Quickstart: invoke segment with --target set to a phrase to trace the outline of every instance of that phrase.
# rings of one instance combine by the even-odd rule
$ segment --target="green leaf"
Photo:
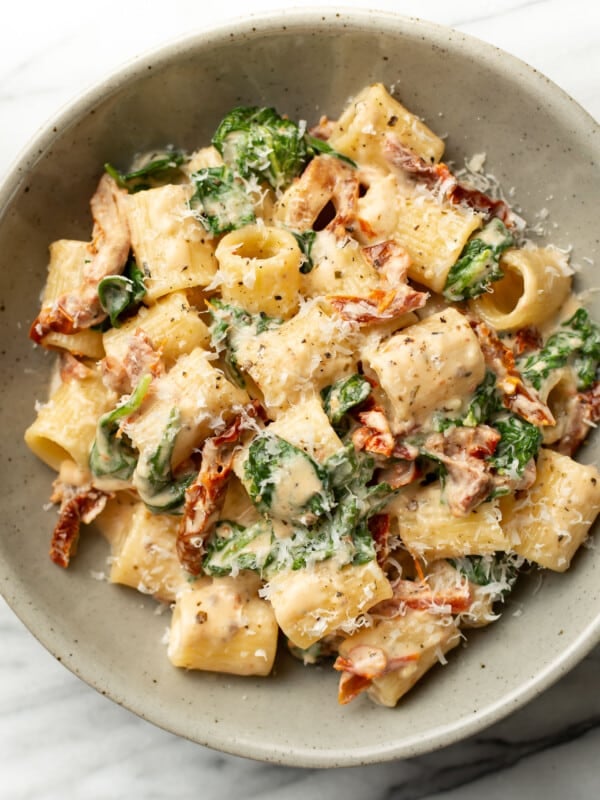
[[[262,520],[255,524],[245,528],[237,523],[227,520],[220,520],[216,525],[214,531],[209,540],[203,562],[204,573],[215,576],[225,576],[243,569],[251,570],[262,574],[272,562],[274,555],[273,543],[275,542],[272,527],[267,520]]]
[[[220,575],[235,573],[241,569],[252,569],[266,579],[284,569],[297,570],[335,556],[341,565],[363,564],[375,558],[375,546],[368,527],[368,518],[378,512],[394,492],[387,484],[367,485],[372,479],[376,463],[372,457],[355,451],[350,442],[345,449],[331,457],[321,466],[313,462],[309,469],[318,469],[325,492],[319,497],[318,510],[324,508],[323,497],[327,497],[328,509],[308,525],[296,519],[288,522],[290,533],[288,537],[275,536],[270,520],[266,518],[247,529],[228,521],[216,530],[209,543],[204,567],[207,574]],[[278,437],[270,436],[271,441],[264,443],[265,437],[257,437],[262,442],[249,470],[249,493],[265,513],[273,513],[274,493],[279,486],[286,486],[281,474],[298,458],[309,459],[304,453]]]
[[[178,512],[183,504],[185,497],[185,491],[194,478],[193,474],[187,474],[177,480],[173,475],[171,465],[171,459],[177,437],[181,429],[180,412],[177,407],[172,407],[166,425],[159,442],[154,450],[143,452],[140,456],[133,477],[133,482],[142,500],[150,510],[156,513],[162,513],[167,511]]]
[[[474,427],[485,422],[490,420],[495,413],[502,409],[502,405],[499,394],[496,388],[496,376],[491,370],[487,370],[483,382],[478,386],[470,403],[466,414],[462,421],[463,426]]]
[[[512,554],[502,553],[497,553],[492,555],[480,556],[474,555],[448,560],[451,565],[467,578],[470,582],[480,586],[486,586],[492,584],[499,584],[505,588],[500,589],[501,596],[507,594],[512,588],[518,576],[519,567],[522,560]]]
[[[285,189],[303,170],[309,160],[319,154],[327,154],[338,158],[352,166],[357,166],[351,159],[337,152],[326,142],[308,134],[296,123],[279,115],[273,107],[238,107],[229,112],[223,119],[213,137],[212,143],[222,156],[225,163],[236,175],[245,179],[254,178],[267,182],[276,190]]]
[[[160,182],[172,177],[172,173],[188,160],[187,155],[182,151],[175,148],[168,148],[163,152],[157,155],[141,167],[135,170],[125,173],[121,172],[108,162],[104,164],[105,171],[115,180],[119,187],[127,189],[131,193],[147,189],[160,184]]]
[[[124,274],[105,277],[98,283],[98,295],[102,308],[109,316],[111,327],[120,327],[122,315],[129,313],[138,307],[147,290],[144,283],[144,275],[137,265],[134,259],[130,258],[126,265]]]
[[[493,427],[500,433],[501,437],[494,453],[486,460],[501,474],[516,478],[521,477],[531,458],[536,456],[542,441],[542,434],[538,427],[528,422],[521,417],[505,409],[496,387],[496,375],[488,370],[483,381],[477,388],[464,417],[455,419],[441,418],[436,419],[436,429],[442,432],[453,426],[461,426],[474,427],[480,424],[486,424]],[[439,466],[439,476],[443,480],[445,473],[443,465],[435,455],[425,450],[420,444],[416,442],[424,456],[436,462]]]
[[[131,280],[122,275],[107,277],[101,280],[98,286],[98,295],[102,308],[109,315],[110,321],[112,327],[119,327],[119,317],[129,306],[133,290],[133,286]]]
[[[306,133],[305,138],[309,155],[314,156],[318,154],[326,155],[330,155],[337,158],[351,166],[356,168],[356,163],[350,158],[336,151],[328,142],[307,134]]]
[[[333,425],[338,424],[349,410],[366,400],[370,394],[372,387],[368,380],[361,375],[356,374],[340,379],[333,384],[325,388],[320,392],[326,414]]]
[[[313,230],[307,230],[302,232],[297,232],[291,231],[296,240],[303,256],[303,261],[300,267],[300,272],[303,274],[309,274],[315,266],[312,259],[312,249],[316,236],[316,232]]]
[[[519,366],[523,378],[533,385],[536,389],[540,389],[543,381],[555,370],[571,364],[578,377],[578,389],[583,390],[591,388],[598,379],[598,370],[600,362],[600,326],[592,320],[585,308],[580,308],[570,319],[563,323],[557,331],[550,336],[543,347],[520,362]]]
[[[105,162],[104,167],[105,171],[110,175],[120,188],[124,189],[128,189],[124,174],[117,170],[113,165],[108,162]]]
[[[225,353],[224,358],[229,379],[237,385],[243,388],[245,387],[245,380],[237,364],[236,350],[240,335],[253,334],[258,335],[278,327],[282,324],[283,320],[267,316],[263,311],[258,314],[252,314],[241,307],[226,303],[218,298],[213,298],[206,304],[212,321],[209,330],[211,337],[211,346],[218,352],[224,349]]]
[[[356,566],[364,564],[374,560],[376,557],[375,543],[368,527],[366,520],[361,520],[354,530],[352,535],[355,552],[351,563]]]
[[[503,278],[503,273],[499,265],[501,255],[506,249],[514,244],[514,239],[504,224],[499,219],[494,218],[477,234],[470,239],[463,250],[459,259],[449,271],[443,294],[448,300],[455,302],[476,297],[489,289],[491,283]]]
[[[249,327],[253,325],[253,315],[241,307],[231,304],[229,304],[218,298],[212,298],[208,303],[208,309],[212,321],[210,326],[211,342],[212,347],[218,350],[223,346],[227,344],[228,337],[233,329],[238,329]]]
[[[251,499],[259,510],[284,520],[303,522],[308,518],[321,515],[332,508],[333,498],[328,482],[327,472],[304,451],[278,436],[267,432],[263,435],[257,436],[250,445],[244,466],[245,486]]]
[[[355,481],[360,472],[359,459],[367,454],[357,452],[352,442],[348,442],[345,447],[328,457],[323,466],[327,472],[329,477],[329,482],[334,491],[342,489],[352,481]]]
[[[208,231],[215,235],[243,227],[255,221],[255,215],[252,200],[242,183],[227,166],[203,168],[192,174],[191,180],[195,190],[189,202],[189,206],[195,213],[196,217]]]
[[[118,404],[116,408],[100,417],[97,426],[95,439],[91,450],[89,462],[91,472],[96,478],[109,477],[113,479],[127,481],[131,478],[138,460],[138,456],[127,436],[123,434],[119,437],[120,421],[139,409],[146,395],[152,379],[151,375],[147,374],[143,376],[130,397]]]
[[[522,476],[527,465],[531,459],[536,456],[543,438],[542,433],[538,427],[526,421],[518,415],[507,412],[494,420],[493,425],[502,435],[494,454],[489,458],[490,463],[497,469],[498,473],[517,478]]]
[[[299,127],[293,122],[280,116],[273,108],[239,107],[234,109],[223,118],[212,139],[212,143],[222,156],[225,163],[235,174],[247,179],[253,177],[267,181],[274,189],[283,189],[302,171],[308,158],[307,145]]]

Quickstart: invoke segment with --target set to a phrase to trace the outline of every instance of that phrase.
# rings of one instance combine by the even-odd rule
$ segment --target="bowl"
[[[64,665],[102,693],[149,721],[196,742],[229,753],[282,764],[323,767],[369,763],[422,754],[469,736],[526,703],[567,672],[600,640],[600,549],[580,552],[568,573],[526,577],[506,606],[502,619],[490,629],[469,635],[467,645],[454,651],[446,668],[437,667],[393,710],[372,705],[365,699],[341,708],[336,702],[336,676],[328,670],[305,668],[282,653],[269,679],[182,672],[170,666],[161,643],[167,621],[154,612],[154,602],[126,588],[91,579],[90,574],[103,569],[108,548],[99,535],[87,531],[72,566],[66,572],[53,565],[46,554],[53,519],[44,511],[53,475],[23,446],[23,432],[34,418],[34,401],[45,399],[52,357],[31,345],[26,332],[36,314],[47,263],[47,246],[54,238],[86,238],[89,231],[88,203],[105,161],[124,165],[134,153],[173,142],[190,150],[208,141],[222,115],[237,104],[272,105],[293,118],[315,122],[324,111],[334,119],[354,93],[370,82],[381,81],[438,133],[447,133],[447,158],[459,165],[473,153],[487,153],[486,170],[494,174],[530,222],[550,214],[552,241],[563,248],[573,246],[573,260],[585,265],[577,278],[579,288],[592,287],[595,275],[584,259],[599,258],[595,216],[600,167],[597,125],[574,101],[532,68],[493,47],[446,28],[385,13],[329,10],[266,15],[192,35],[128,64],[61,112],[29,145],[0,189],[0,314],[2,382],[0,388],[3,428],[3,503],[0,581],[5,598],[28,628]],[[586,462],[597,460],[600,439],[595,436],[579,457]]]

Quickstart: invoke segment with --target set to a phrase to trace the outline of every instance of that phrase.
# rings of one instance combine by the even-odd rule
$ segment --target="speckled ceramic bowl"
[[[271,679],[247,679],[211,674],[187,674],[170,666],[161,641],[167,620],[153,613],[153,602],[132,591],[91,579],[90,571],[103,569],[107,548],[98,536],[86,532],[73,565],[65,572],[48,561],[47,548],[53,517],[43,511],[53,475],[24,448],[21,435],[34,416],[34,399],[44,399],[51,359],[29,343],[26,333],[36,311],[46,268],[48,243],[56,238],[86,238],[89,231],[88,202],[104,162],[126,163],[133,152],[173,142],[191,149],[207,141],[224,112],[237,104],[273,105],[292,117],[316,121],[324,110],[334,117],[352,94],[369,82],[382,81],[438,132],[448,134],[447,157],[460,164],[465,155],[486,151],[488,168],[513,194],[529,220],[544,207],[551,213],[553,241],[564,247],[572,243],[574,257],[599,258],[597,234],[599,167],[598,128],[591,118],[559,89],[529,67],[492,47],[442,27],[380,13],[329,11],[274,14],[191,36],[127,66],[69,107],[30,145],[0,191],[0,291],[2,447],[2,524],[0,579],[3,594],[26,625],[73,672],[135,713],[171,731],[217,749],[258,759],[297,765],[333,766],[374,762],[423,753],[474,733],[531,699],[568,670],[600,640],[600,549],[582,551],[568,573],[523,581],[498,625],[470,636],[467,645],[452,653],[448,666],[435,668],[395,711],[374,706],[365,697],[344,708],[336,704],[336,675],[325,669],[306,669],[282,654]],[[589,267],[577,277],[581,287],[597,282]],[[582,453],[587,462],[597,457],[599,436]]]

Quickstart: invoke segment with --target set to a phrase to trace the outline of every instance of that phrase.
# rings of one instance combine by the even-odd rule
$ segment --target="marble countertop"
[[[175,794],[179,800],[225,798],[322,798],[412,800],[420,798],[530,798],[585,800],[600,797],[600,647],[545,694],[497,725],[465,741],[432,754],[378,766],[324,771],[269,766],[210,751],[156,728],[96,693],[53,659],[0,600],[0,797],[6,800],[139,797],[149,800]],[[0,58],[0,178],[29,138],[61,105],[125,60],[183,33],[225,21],[231,17],[285,6],[280,0],[229,1],[216,9],[195,0],[172,0],[168,3],[107,0],[101,6],[64,0],[47,3],[16,3],[4,14]],[[596,117],[600,119],[600,6],[580,0],[454,0],[377,0],[378,7],[453,26],[513,53],[546,74]],[[324,2],[320,6],[367,6],[366,1]],[[295,7],[315,7],[317,3],[296,0]]]

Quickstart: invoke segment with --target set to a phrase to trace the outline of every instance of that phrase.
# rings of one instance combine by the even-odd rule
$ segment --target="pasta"
[[[529,247],[519,250],[508,251],[502,258],[504,277],[496,284],[494,292],[489,295],[483,295],[472,301],[473,308],[483,319],[499,331],[516,331],[529,325],[540,326],[552,318],[563,304],[570,293],[572,271],[568,264],[565,254],[552,247]]]
[[[311,131],[268,108],[236,108],[219,124],[210,144],[189,155],[175,149],[139,156],[126,174],[108,164],[91,203],[94,226],[90,241],[59,240],[51,244],[47,283],[30,337],[60,355],[47,404],[41,404],[24,437],[32,452],[58,473],[51,500],[60,508],[49,551],[54,562],[66,567],[75,553],[81,527],[94,521],[110,545],[108,580],[151,595],[172,610],[166,654],[175,668],[267,677],[282,644],[307,665],[333,659],[343,705],[363,693],[381,706],[394,706],[419,679],[458,646],[469,628],[492,624],[521,573],[536,568],[561,572],[570,567],[600,511],[600,472],[573,459],[599,415],[600,328],[576,300],[568,257],[555,247],[529,244],[524,224],[499,195],[489,196],[460,180],[442,160],[445,143],[378,83],[359,92],[336,122],[323,118]]]
[[[187,206],[187,193],[184,186],[168,185],[138,192],[128,197],[127,219],[131,233],[131,244],[137,263],[143,266],[146,275],[147,299],[153,301],[176,290],[208,285],[217,269],[213,244],[200,224],[192,217],[186,214]]]
[[[296,241],[290,233],[275,227],[258,226],[248,226],[228,234],[221,239],[216,251],[222,277],[221,294],[224,301],[241,306],[251,313],[264,313],[270,316],[288,319],[298,311],[301,276],[300,269],[302,254]]]
[[[382,343],[378,343],[363,354],[365,367],[371,371],[382,388],[388,403],[390,423],[395,434],[417,426],[426,427],[433,412],[442,411],[452,415],[459,413],[465,401],[481,382],[485,374],[484,358],[476,337],[464,316],[451,308],[409,326]]]

